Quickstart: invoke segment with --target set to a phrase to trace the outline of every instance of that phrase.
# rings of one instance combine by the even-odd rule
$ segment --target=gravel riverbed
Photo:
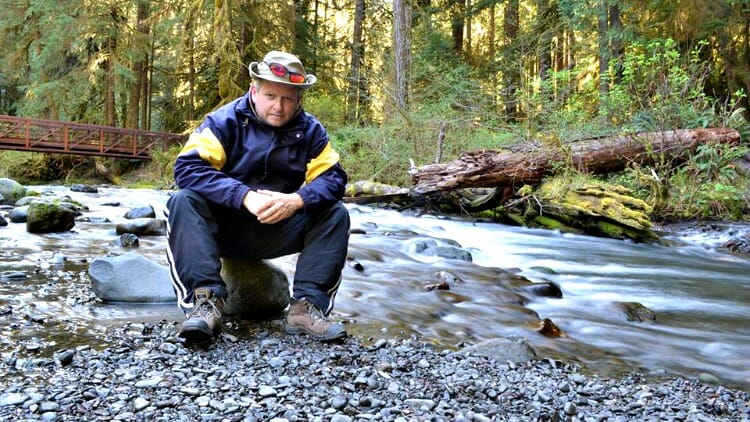
[[[450,350],[438,349],[416,338],[367,339],[352,337],[336,343],[320,343],[307,338],[285,335],[277,321],[254,323],[230,323],[221,338],[209,345],[187,345],[175,336],[177,320],[153,323],[129,323],[107,330],[107,347],[99,348],[83,345],[73,349],[59,350],[47,358],[28,350],[4,357],[0,363],[0,421],[91,421],[95,420],[152,421],[486,421],[621,421],[664,420],[693,421],[750,421],[750,396],[748,392],[684,378],[653,379],[634,373],[613,377],[596,376],[576,365],[552,359],[542,359],[524,363],[503,362],[462,352],[461,346]]]

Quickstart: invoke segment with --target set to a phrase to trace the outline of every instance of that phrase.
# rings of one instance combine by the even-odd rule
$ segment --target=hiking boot
[[[286,320],[285,331],[290,334],[299,334],[304,333],[317,340],[324,341],[329,341],[339,339],[347,335],[342,323],[332,322],[327,319],[321,311],[306,299],[300,299],[291,304]]]
[[[200,288],[195,290],[194,294],[195,300],[194,305],[187,318],[181,325],[177,335],[184,338],[188,341],[194,342],[211,340],[220,333],[222,326],[222,312],[224,301],[219,297],[215,296],[211,290],[206,288]]]

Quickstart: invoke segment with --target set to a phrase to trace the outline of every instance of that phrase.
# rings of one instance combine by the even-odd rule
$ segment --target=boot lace
[[[306,305],[309,316],[313,325],[315,325],[318,321],[323,323],[327,323],[328,319],[324,316],[321,310],[320,310],[310,302],[307,302]]]
[[[199,298],[201,299],[198,299],[189,315],[189,318],[205,318],[222,314],[220,310],[216,304],[216,299]]]

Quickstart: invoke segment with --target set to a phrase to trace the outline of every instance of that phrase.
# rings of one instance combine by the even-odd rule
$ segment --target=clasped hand
[[[259,221],[264,224],[272,224],[277,223],[292,216],[298,210],[302,208],[304,204],[302,199],[297,193],[288,194],[272,191],[262,190],[250,191],[243,200],[243,204],[246,209],[257,217]]]

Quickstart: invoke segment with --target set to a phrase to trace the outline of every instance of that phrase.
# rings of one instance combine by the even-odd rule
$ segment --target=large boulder
[[[94,291],[97,297],[106,302],[151,303],[175,302],[176,298],[167,267],[153,262],[135,252],[128,252],[118,256],[108,256],[93,260],[89,267],[89,273]],[[223,314],[245,318],[262,319],[278,315],[288,306],[290,299],[289,283],[285,273],[266,261],[256,260],[223,259],[221,276],[225,281],[229,294]]]
[[[221,275],[227,286],[229,295],[223,311],[229,315],[234,315],[247,318],[264,318],[280,314],[288,305],[290,301],[289,283],[285,273],[276,267],[265,261],[258,260],[222,259]]]
[[[94,259],[89,266],[89,274],[94,292],[103,302],[158,303],[177,302],[167,267],[158,264],[134,252],[129,252],[118,256],[110,256]]]
[[[69,231],[74,227],[75,223],[76,212],[66,207],[57,204],[40,202],[34,202],[29,205],[27,213],[26,224],[27,232],[32,233],[52,233]]]
[[[11,179],[5,178],[0,178],[0,205],[15,205],[15,202],[21,198],[27,195],[27,190],[24,186],[17,182]]]

